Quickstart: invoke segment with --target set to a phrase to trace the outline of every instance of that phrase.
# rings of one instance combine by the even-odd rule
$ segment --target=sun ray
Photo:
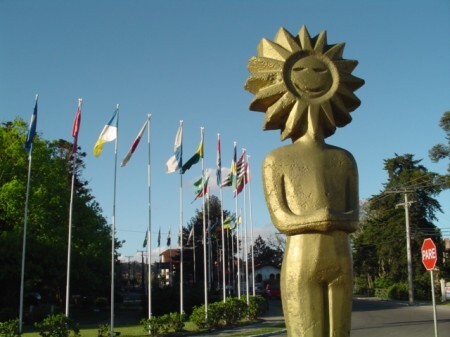
[[[263,57],[253,57],[249,60],[248,65],[248,69],[251,73],[255,74],[259,73],[276,72],[281,72],[283,68],[284,62],[281,61]]]
[[[345,97],[346,100],[361,102],[353,92],[352,90],[345,86],[340,86],[338,89],[338,93]],[[346,102],[346,107],[348,104],[348,102]]]
[[[303,119],[308,108],[308,106],[305,102],[301,101],[296,101],[287,119],[281,134],[281,140],[284,140],[288,138],[295,130],[300,121]]]
[[[301,50],[299,43],[299,41],[294,37],[286,30],[285,30],[282,26],[276,35],[274,41],[286,49],[293,53],[297,52]]]
[[[265,130],[271,130],[280,129],[286,121],[292,107],[295,103],[295,98],[290,92],[286,92],[278,101],[268,108],[265,116],[264,127]]]
[[[340,59],[341,59],[343,55],[343,51],[345,46],[345,43],[338,43],[334,45],[323,54],[333,60]]]
[[[250,110],[261,111],[266,111],[267,107],[275,103],[286,91],[285,83],[281,82],[276,84],[263,88],[256,93],[255,96],[250,105]]]
[[[325,125],[325,130],[329,131],[324,133],[328,136],[334,133],[336,128],[335,125],[335,120],[330,102],[326,101],[321,104],[321,107],[324,113],[324,118],[323,118]]]
[[[302,49],[305,50],[312,51],[313,49],[311,42],[311,38],[307,29],[306,26],[302,26],[299,32],[298,36],[299,36]]]
[[[361,79],[357,77],[347,73],[341,73],[340,75],[342,83],[345,84],[345,88],[346,87],[351,90],[354,91],[358,89],[364,84],[364,80]],[[342,84],[341,87],[344,87]]]
[[[292,53],[279,45],[273,42],[263,38],[258,46],[258,52],[260,56],[270,58],[284,62],[291,54]]]
[[[318,35],[314,45],[314,51],[316,52],[323,53],[324,50],[327,42],[327,36],[326,31],[324,31],[320,33]]]
[[[336,126],[341,127],[345,126],[346,125],[351,122],[352,119],[350,115],[344,102],[339,94],[335,94],[331,99],[331,103],[333,107],[335,122],[336,122]]]
[[[354,60],[348,60],[342,59],[344,60],[335,60],[334,63],[340,72],[350,73],[355,69],[358,64],[358,61]]]
[[[308,106],[308,124],[307,128],[310,130],[316,130],[320,129],[319,127],[320,121],[319,110],[320,112],[319,106],[315,104]]]

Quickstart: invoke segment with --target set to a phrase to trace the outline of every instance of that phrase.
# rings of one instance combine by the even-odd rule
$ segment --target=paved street
[[[358,298],[354,300],[353,308],[351,337],[434,337],[434,330],[432,305],[428,304],[416,304],[410,307],[406,302],[388,301],[384,301],[376,299]],[[270,301],[269,312],[264,318],[264,323],[260,323],[249,327],[241,327],[230,330],[210,332],[208,336],[224,337],[229,336],[239,336],[241,332],[243,336],[251,336],[250,331],[261,327],[265,325],[275,324],[283,321],[280,301]],[[437,305],[438,331],[438,337],[450,337],[450,305]],[[287,337],[286,332],[270,334],[271,337]]]
[[[417,304],[410,306],[403,302],[385,301],[362,299],[355,299],[352,317],[352,337],[373,337],[377,336],[390,337],[430,337],[434,336],[433,314],[432,305]],[[450,337],[450,306],[437,305],[437,315],[438,337]]]

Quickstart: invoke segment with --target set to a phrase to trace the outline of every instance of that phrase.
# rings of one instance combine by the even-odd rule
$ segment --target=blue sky
[[[122,159],[145,120],[147,113],[151,113],[151,194],[153,247],[160,227],[164,249],[168,230],[177,233],[179,221],[179,174],[165,174],[165,163],[172,154],[175,135],[180,121],[184,121],[184,159],[195,153],[200,137],[200,126],[205,128],[205,168],[215,168],[217,132],[221,134],[223,167],[230,165],[234,140],[239,150],[245,147],[250,156],[252,175],[252,216],[255,235],[275,233],[264,201],[260,173],[262,160],[267,153],[281,145],[278,131],[262,132],[263,114],[247,110],[253,96],[242,88],[248,76],[247,60],[256,54],[256,46],[263,37],[272,40],[281,26],[296,35],[302,25],[306,25],[312,37],[327,29],[329,44],[345,42],[344,58],[358,60],[359,64],[353,73],[367,83],[355,93],[363,103],[352,115],[353,122],[336,132],[327,142],[351,151],[358,163],[361,199],[379,193],[387,179],[382,161],[397,154],[413,153],[430,170],[445,174],[448,162],[430,163],[427,152],[435,143],[444,142],[444,134],[438,125],[440,116],[450,108],[450,3],[446,0],[420,1],[289,1],[285,0],[267,1],[238,0],[216,1],[142,1],[86,1],[23,1],[1,0],[0,5],[0,123],[19,116],[28,121],[32,111],[35,94],[39,94],[38,132],[46,139],[70,138],[78,98],[84,98],[79,144],[87,154],[84,176],[110,222],[112,217],[114,148],[113,143],[106,144],[102,156],[94,158],[92,148],[101,130],[119,103],[120,113],[118,156]],[[141,249],[148,219],[147,149],[146,135],[125,169],[118,167],[117,184],[116,223],[118,239],[126,241],[120,252],[123,256],[133,256]],[[187,223],[201,203],[191,203],[193,196],[192,183],[202,174],[197,164],[183,176],[183,220]],[[437,224],[450,236],[450,193],[445,191],[439,198],[444,210]],[[224,208],[235,210],[230,190],[224,190]]]

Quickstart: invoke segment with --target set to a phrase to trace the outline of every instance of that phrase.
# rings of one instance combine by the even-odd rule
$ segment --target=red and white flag
[[[78,136],[80,127],[81,119],[81,111],[82,99],[79,99],[78,106],[75,117],[72,131],[72,135],[74,139],[73,142],[72,153],[76,153],[77,152],[78,142]]]
[[[121,167],[124,167],[128,162],[138,146],[143,134],[144,133],[149,121],[148,117],[145,122],[140,131],[135,139],[128,152],[123,159],[121,163]]]

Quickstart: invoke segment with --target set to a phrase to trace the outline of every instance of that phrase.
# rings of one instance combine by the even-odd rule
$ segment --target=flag
[[[238,176],[237,185],[234,195],[235,197],[243,190],[245,183],[246,185],[248,181],[247,174],[247,169],[248,165],[246,164],[243,166],[245,167],[243,171],[245,172],[240,175],[242,176]]]
[[[182,124],[183,126],[182,121],[180,121],[180,125],[177,132],[175,139],[174,148],[174,153],[169,159],[166,164],[166,172],[168,173],[172,173],[181,168],[182,164],[182,135],[183,131]]]
[[[189,245],[193,237],[194,233],[194,225],[193,225],[190,232],[189,233],[188,239],[187,241],[187,245]]]
[[[203,128],[201,128],[201,140],[199,145],[195,153],[186,163],[182,165],[180,172],[183,174],[195,164],[199,162],[200,158],[203,158],[204,156],[203,133]]]
[[[226,179],[223,182],[221,186],[223,187],[227,187],[231,186],[235,187],[236,185],[236,160],[237,156],[236,147],[236,142],[234,142],[234,151],[233,158],[231,163],[230,172]]]
[[[35,105],[31,118],[30,122],[27,136],[26,141],[24,145],[25,150],[30,154],[33,142],[36,133],[37,119],[38,101],[38,97],[36,94]]]
[[[143,244],[143,248],[145,248],[147,245],[148,233],[148,229],[145,234],[145,236]]]
[[[243,190],[244,186],[247,182],[247,164],[245,160],[245,155],[246,153],[244,149],[240,158],[236,164],[236,174],[237,178],[234,194],[235,197]]]
[[[220,134],[218,134],[217,150],[216,165],[216,172],[217,186],[221,187],[222,182],[221,163],[221,151]]]
[[[219,219],[217,217],[216,220],[214,224],[210,225],[208,229],[210,233],[214,233],[213,232],[221,230],[221,226],[218,226],[220,223]]]
[[[77,152],[78,144],[78,136],[80,127],[81,119],[81,104],[82,100],[80,99],[79,98],[78,107],[76,113],[72,130],[72,135],[74,139],[73,142],[72,152],[73,154]]]
[[[166,245],[170,247],[171,245],[171,230],[170,228],[168,233]]]
[[[105,125],[94,147],[93,152],[95,157],[97,157],[101,155],[103,148],[103,144],[114,140],[117,138],[118,122],[118,109],[116,109],[112,117],[109,122]],[[116,120],[114,125],[113,126],[114,120]]]
[[[202,189],[203,183],[203,176],[201,177],[196,181],[195,181],[193,185],[194,185],[194,190],[195,194],[199,193]]]
[[[159,227],[158,237],[157,241],[158,247],[160,247],[161,237],[161,231]]]
[[[196,196],[194,200],[191,203],[198,199],[198,198],[203,197],[207,192],[208,194],[208,185],[209,177],[207,177],[205,181],[202,176],[199,180],[194,183]]]
[[[236,227],[235,215],[230,215],[229,217],[228,215],[224,221],[224,228],[227,229],[235,229]]]
[[[148,124],[149,120],[148,117],[145,122],[137,136],[131,146],[128,152],[123,159],[121,163],[121,167],[123,167],[127,164],[137,147]]]

